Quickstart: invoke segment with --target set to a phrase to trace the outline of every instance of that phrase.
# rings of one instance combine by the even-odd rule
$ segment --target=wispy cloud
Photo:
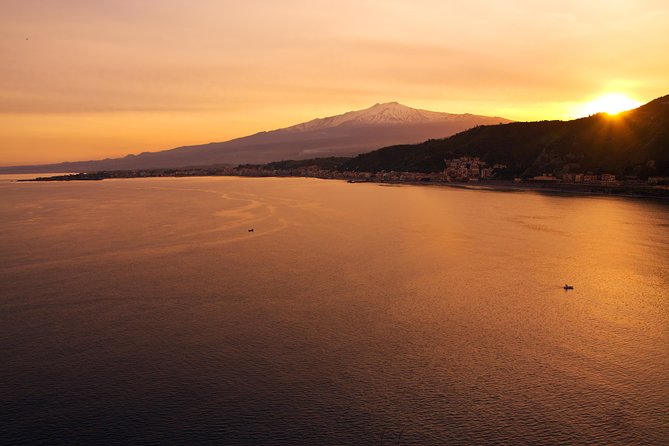
[[[369,105],[377,101],[398,100],[411,105],[445,111],[503,115],[516,119],[564,118],[569,105],[615,87],[643,101],[666,93],[669,6],[666,1],[588,1],[539,2],[527,0],[452,2],[448,1],[344,0],[335,3],[315,0],[233,2],[208,0],[86,1],[5,0],[0,25],[0,114],[36,123],[50,115],[98,114],[111,128],[124,122],[120,115],[144,116],[144,123],[162,128],[166,114],[195,117],[207,114],[209,126],[193,126],[182,131],[194,140],[239,136],[249,129],[260,130]],[[0,128],[2,137],[39,158],[40,149],[13,128]],[[98,150],[91,141],[82,142],[72,128],[71,146]],[[137,145],[148,144],[155,133],[148,129],[146,138],[133,134]],[[225,125],[237,121],[244,115],[244,126]],[[113,147],[99,147],[100,151],[113,151]],[[9,149],[0,146],[0,156]]]

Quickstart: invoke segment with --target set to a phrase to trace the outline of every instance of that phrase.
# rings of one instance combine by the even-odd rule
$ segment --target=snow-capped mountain
[[[121,158],[96,161],[85,161],[35,166],[19,166],[0,169],[0,172],[12,173],[27,172],[68,172],[157,168],[168,168],[222,164],[262,163],[291,159],[302,159],[333,156],[352,156],[390,145],[417,143],[433,138],[443,138],[475,126],[512,122],[504,118],[479,116],[470,114],[452,114],[416,109],[392,102],[375,105],[366,109],[344,113],[340,115],[316,119],[289,127],[256,134],[223,142],[181,147],[157,152],[146,152]]]
[[[343,114],[330,117],[314,119],[305,123],[300,124],[284,129],[290,131],[302,131],[317,130],[336,127],[342,125],[383,125],[433,123],[462,120],[474,116],[469,114],[461,115],[437,112],[411,108],[395,102],[378,103],[367,109],[348,112]]]

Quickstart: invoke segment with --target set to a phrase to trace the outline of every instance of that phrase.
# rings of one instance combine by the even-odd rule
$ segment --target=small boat
[[[574,288],[574,287],[570,285],[566,284],[565,284],[563,288],[566,291],[575,289]]]
[[[254,232],[254,229],[252,228],[247,230],[249,231],[247,232]]]

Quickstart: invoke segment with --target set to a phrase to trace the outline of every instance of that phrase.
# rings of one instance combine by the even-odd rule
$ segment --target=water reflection
[[[0,285],[0,343],[6,359],[0,367],[3,417],[9,443],[78,442],[85,444],[134,443],[315,444],[389,444],[401,435],[401,444],[541,443],[546,444],[660,444],[668,437],[669,365],[668,281],[669,207],[660,204],[608,198],[568,197],[428,187],[395,187],[300,179],[186,178],[43,184],[7,183],[0,186],[0,272],[6,279]],[[566,281],[576,287],[567,294],[561,288]]]

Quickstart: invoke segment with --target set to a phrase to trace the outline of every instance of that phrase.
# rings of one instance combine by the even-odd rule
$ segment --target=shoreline
[[[80,181],[100,181],[108,179],[156,178],[209,177],[272,178],[313,178],[346,181],[353,184],[358,183],[367,183],[383,185],[403,185],[442,186],[462,189],[501,192],[535,192],[558,195],[585,196],[597,196],[669,200],[669,187],[647,185],[642,183],[604,185],[600,184],[515,182],[510,180],[490,180],[471,182],[425,181],[387,180],[351,178],[346,176],[304,175],[281,175],[266,173],[251,175],[224,173],[209,173],[202,171],[186,173],[182,171],[178,172],[168,172],[161,170],[152,174],[141,173],[134,171],[119,171],[84,173],[38,177],[31,179],[18,179],[13,181],[21,182]]]

